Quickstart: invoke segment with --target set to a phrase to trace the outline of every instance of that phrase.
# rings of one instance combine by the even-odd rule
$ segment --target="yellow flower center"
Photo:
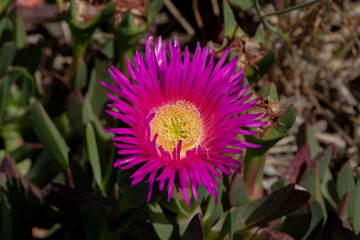
[[[184,156],[187,150],[191,150],[199,145],[202,139],[203,131],[203,126],[200,114],[195,105],[187,101],[180,100],[173,104],[168,104],[164,105],[159,108],[154,110],[155,115],[150,124],[151,131],[153,136],[157,133],[158,135],[156,142],[156,146],[162,146],[167,151],[171,153],[177,146],[180,140],[182,139],[181,156]]]

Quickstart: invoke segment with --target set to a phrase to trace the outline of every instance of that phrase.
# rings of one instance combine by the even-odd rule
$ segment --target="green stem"
[[[79,70],[81,61],[83,60],[85,55],[89,40],[88,38],[85,38],[80,35],[76,34],[73,34],[72,43],[73,41],[73,61],[70,67],[66,76],[66,78],[70,85],[73,89],[78,88],[79,83],[77,83],[77,79],[76,75]]]
[[[261,197],[263,189],[262,188],[262,182],[263,172],[265,161],[265,155],[260,155],[256,153],[256,150],[252,149],[248,149],[246,155],[245,162],[244,175],[243,179],[249,193],[252,199],[257,199]]]
[[[253,0],[255,8],[256,11],[258,15],[261,19],[264,26],[265,27],[272,32],[273,32],[279,36],[280,38],[284,40],[286,44],[285,48],[288,48],[291,44],[291,42],[289,38],[279,29],[278,29],[274,26],[270,24],[262,13],[261,7],[259,1],[260,0]],[[315,0],[318,1],[320,0]]]
[[[315,0],[308,2],[294,6],[294,7],[287,8],[282,10],[270,13],[267,14],[261,17],[266,17],[270,16],[283,14],[289,12],[290,12],[297,9],[303,8],[316,3],[321,1],[323,0]]]

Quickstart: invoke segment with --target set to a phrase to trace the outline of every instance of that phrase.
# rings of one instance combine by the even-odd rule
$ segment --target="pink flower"
[[[117,110],[107,110],[107,112],[127,124],[130,128],[115,128],[106,131],[119,135],[113,138],[115,146],[119,148],[118,154],[127,156],[119,160],[113,165],[122,169],[137,168],[135,172],[131,177],[133,186],[146,178],[149,183],[148,201],[149,201],[155,180],[159,182],[159,188],[162,192],[167,182],[169,202],[173,191],[174,181],[178,182],[186,203],[190,205],[189,188],[197,201],[197,187],[202,184],[217,199],[215,186],[220,187],[216,179],[223,177],[221,173],[232,175],[230,168],[240,173],[239,167],[243,165],[228,154],[240,154],[244,148],[251,147],[256,148],[261,146],[236,139],[237,134],[252,135],[259,133],[255,131],[244,130],[243,127],[258,127],[265,124],[256,119],[263,114],[252,114],[238,115],[254,106],[258,99],[245,103],[252,95],[243,96],[250,86],[244,86],[243,75],[245,68],[236,73],[238,57],[233,58],[230,62],[222,66],[231,48],[228,48],[216,65],[214,61],[214,52],[209,57],[209,47],[202,49],[198,43],[193,59],[190,60],[189,52],[186,46],[183,61],[177,38],[173,43],[169,41],[170,58],[168,60],[166,44],[159,37],[153,52],[150,47],[154,37],[150,37],[147,42],[145,52],[146,63],[140,53],[136,53],[134,58],[137,71],[127,58],[127,65],[133,81],[128,80],[115,66],[109,70],[118,87],[102,82],[102,84],[118,94],[122,98],[107,94],[115,102],[107,106]]]

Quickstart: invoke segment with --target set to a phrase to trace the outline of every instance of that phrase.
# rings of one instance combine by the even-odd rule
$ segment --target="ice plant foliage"
[[[192,60],[186,46],[183,60],[177,38],[173,43],[169,40],[169,59],[167,52],[167,45],[159,38],[153,51],[150,47],[154,37],[150,37],[146,43],[145,54],[146,62],[139,52],[134,57],[136,71],[127,58],[127,65],[133,81],[129,80],[117,69],[113,66],[110,72],[118,87],[101,82],[122,98],[107,93],[113,102],[107,106],[117,111],[107,110],[107,112],[127,124],[129,128],[115,128],[106,131],[119,135],[114,138],[114,145],[119,148],[118,154],[127,156],[119,160],[113,165],[122,169],[137,168],[132,177],[134,186],[145,178],[149,184],[148,202],[149,201],[155,180],[159,182],[159,188],[162,192],[167,182],[168,195],[170,201],[175,181],[182,192],[186,203],[190,205],[189,188],[197,201],[197,187],[202,184],[217,199],[215,186],[220,187],[216,179],[223,177],[221,173],[232,175],[230,168],[240,173],[239,167],[243,165],[228,154],[240,154],[244,148],[251,147],[256,148],[261,146],[236,139],[237,134],[248,135],[258,134],[257,132],[241,129],[245,127],[256,127],[264,125],[258,118],[262,114],[250,114],[238,115],[254,106],[258,99],[247,102],[252,94],[244,95],[250,85],[244,86],[243,76],[244,68],[236,73],[238,57],[233,58],[230,62],[223,66],[231,48],[227,49],[219,61],[214,64],[214,52],[209,56],[209,47],[202,49],[198,44]]]

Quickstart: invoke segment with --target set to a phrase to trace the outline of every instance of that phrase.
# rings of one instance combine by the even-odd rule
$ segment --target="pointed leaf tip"
[[[182,234],[182,239],[187,240],[203,240],[204,238],[204,234],[202,222],[202,218],[200,213],[197,213],[191,220],[183,235]]]

